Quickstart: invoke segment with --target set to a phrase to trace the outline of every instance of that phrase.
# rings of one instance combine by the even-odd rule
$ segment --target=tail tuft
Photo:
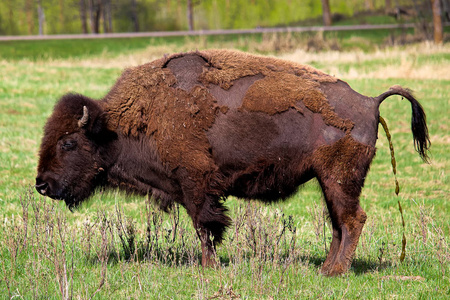
[[[414,97],[411,90],[403,88],[398,85],[394,85],[386,92],[375,98],[375,99],[379,104],[388,97],[392,95],[399,95],[409,100],[411,104],[412,110],[411,127],[413,135],[415,149],[421,157],[425,162],[429,163],[429,159],[428,152],[431,144],[429,138],[428,128],[426,122],[426,116],[424,111],[422,107],[418,101]]]

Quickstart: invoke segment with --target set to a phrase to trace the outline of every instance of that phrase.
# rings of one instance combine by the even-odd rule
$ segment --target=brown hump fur
[[[183,166],[192,173],[204,173],[215,169],[209,153],[209,144],[205,132],[214,122],[217,107],[214,99],[206,88],[199,85],[194,87],[191,91],[187,92],[179,88],[171,87],[176,83],[176,79],[170,70],[162,68],[167,59],[163,59],[145,65],[130,69],[125,72],[111,91],[105,98],[104,102],[109,116],[109,127],[120,130],[127,135],[136,136],[141,132],[154,136],[162,160],[171,168]]]

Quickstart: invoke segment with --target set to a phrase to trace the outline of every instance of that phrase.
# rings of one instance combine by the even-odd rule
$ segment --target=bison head
[[[62,97],[56,105],[52,114],[45,125],[44,132],[39,154],[39,161],[36,180],[36,189],[40,194],[59,200],[64,200],[69,208],[73,208],[90,196],[96,187],[103,183],[105,170],[108,166],[105,152],[111,155],[108,149],[116,137],[115,133],[107,129],[104,111],[97,102],[81,95],[69,94]]]

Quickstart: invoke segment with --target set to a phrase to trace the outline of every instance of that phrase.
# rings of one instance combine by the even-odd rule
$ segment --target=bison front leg
[[[213,266],[216,264],[215,255],[215,247],[222,242],[224,230],[231,224],[231,219],[224,213],[228,210],[223,205],[219,196],[213,195],[206,193],[202,193],[200,189],[190,189],[184,192],[184,204],[191,219],[201,243],[202,255],[202,264],[204,267],[209,266]],[[194,193],[190,193],[190,191],[195,191]]]
[[[210,197],[206,197],[206,202],[202,205],[197,207],[197,211],[193,219],[194,225],[201,242],[202,254],[202,266],[216,266],[215,253],[216,246],[222,242],[224,231],[231,221],[229,217],[225,215],[226,209],[218,199]]]
[[[196,231],[201,243],[202,257],[202,266],[205,267],[212,267],[216,266],[215,251],[215,244],[213,241],[210,231],[204,228],[197,228]]]
[[[321,182],[330,216],[333,229],[332,240],[329,253],[322,267],[321,273],[330,276],[338,275],[347,271],[350,267],[359,239],[361,233],[366,220],[366,215],[359,204],[358,197],[349,195],[343,188],[340,183],[330,181],[328,182]]]

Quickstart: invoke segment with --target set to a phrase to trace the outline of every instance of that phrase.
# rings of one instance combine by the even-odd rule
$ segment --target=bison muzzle
[[[251,55],[235,51],[211,50],[171,55],[147,64],[127,69],[104,98],[96,101],[78,94],[67,94],[57,103],[44,128],[45,132],[41,143],[36,188],[43,195],[65,201],[69,208],[76,207],[99,187],[116,188],[151,197],[166,211],[176,202],[187,210],[201,242],[203,266],[214,264],[214,247],[222,241],[224,229],[231,224],[223,202],[229,196],[272,202],[289,197],[305,182],[317,178],[323,192],[333,229],[330,250],[321,270],[323,274],[334,275],[346,272],[350,266],[366,216],[359,203],[359,197],[371,162],[375,154],[379,117],[379,104],[390,95],[400,95],[409,100],[412,107],[412,130],[417,152],[426,160],[429,141],[424,110],[408,90],[395,86],[377,97],[366,97],[352,90],[347,83],[307,66],[272,58]]]

